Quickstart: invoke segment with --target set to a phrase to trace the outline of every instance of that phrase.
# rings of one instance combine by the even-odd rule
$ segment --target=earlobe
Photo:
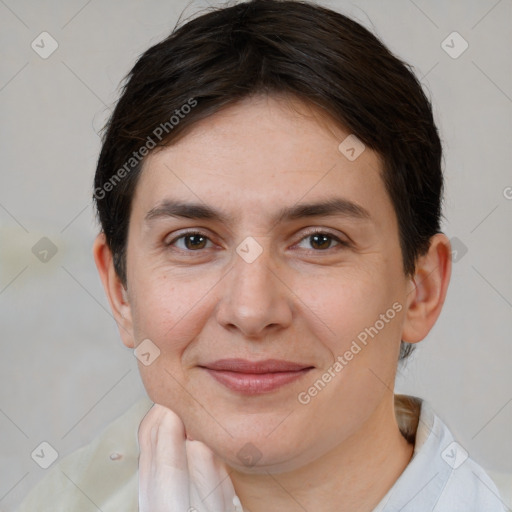
[[[411,281],[411,289],[407,298],[407,307],[402,335],[402,340],[411,343],[415,343],[424,339],[435,323],[440,314],[445,300],[451,273],[451,247],[448,238],[440,232],[432,237],[430,247],[426,254],[418,258],[415,274]]]
[[[112,254],[106,240],[105,234],[102,232],[97,236],[93,245],[93,254],[96,265],[115,320],[118,326],[123,343],[129,348],[135,348],[131,309],[129,301],[128,293],[116,272],[114,267]]]

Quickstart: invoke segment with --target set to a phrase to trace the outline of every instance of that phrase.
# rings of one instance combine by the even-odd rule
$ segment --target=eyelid
[[[346,235],[344,236],[348,239],[344,239],[338,235],[334,233],[327,228],[318,227],[314,227],[309,229],[306,233],[302,235],[300,239],[295,245],[301,242],[310,236],[317,234],[322,234],[327,235],[335,241],[337,242],[337,246],[324,250],[317,250],[311,249],[310,251],[318,253],[327,252],[332,249],[339,246],[343,247],[347,247],[351,246],[351,242]]]
[[[327,252],[331,249],[333,249],[338,246],[347,247],[351,245],[350,240],[345,240],[336,234],[332,233],[328,228],[316,227],[312,228],[309,228],[294,245],[296,245],[310,236],[317,234],[322,234],[327,235],[338,243],[336,246],[325,250],[318,250],[310,249],[311,252]],[[208,233],[199,229],[191,229],[183,231],[178,234],[174,234],[172,240],[166,243],[167,236],[164,240],[165,246],[172,246],[179,240],[188,236],[197,235],[205,237],[209,242],[214,243]],[[204,249],[195,250],[177,249],[188,253],[197,252],[202,252]]]
[[[209,242],[213,243],[210,236],[205,232],[198,229],[190,229],[185,231],[179,232],[178,234],[174,233],[171,240],[167,242],[168,236],[164,237],[164,244],[166,247],[170,247],[174,245],[177,241],[187,236],[198,235],[207,238]],[[185,252],[201,252],[200,250],[196,251],[188,250]],[[183,250],[182,248],[178,250]]]

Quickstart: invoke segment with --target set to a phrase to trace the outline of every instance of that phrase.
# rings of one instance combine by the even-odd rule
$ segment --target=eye
[[[348,242],[342,241],[337,237],[327,232],[318,230],[311,232],[301,239],[298,245],[305,242],[309,244],[317,252],[321,251],[325,251],[332,248],[339,246],[347,247],[349,245]],[[334,247],[333,246],[333,242],[335,242]]]
[[[167,246],[175,246],[184,251],[196,251],[207,248],[208,241],[210,244],[212,243],[206,235],[200,232],[188,232],[181,235],[166,243]]]

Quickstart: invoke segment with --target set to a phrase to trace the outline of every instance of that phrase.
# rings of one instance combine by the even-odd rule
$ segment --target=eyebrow
[[[275,222],[289,221],[318,216],[339,216],[361,220],[371,220],[371,216],[368,210],[357,204],[344,198],[336,197],[317,202],[304,203],[282,208],[275,217]],[[145,220],[148,224],[154,219],[170,217],[184,218],[197,220],[199,219],[215,221],[226,224],[232,223],[234,218],[225,214],[219,210],[204,204],[184,202],[170,199],[165,199],[146,213]]]

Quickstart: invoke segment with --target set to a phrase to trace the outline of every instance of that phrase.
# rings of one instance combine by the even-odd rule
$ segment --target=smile
[[[236,392],[248,395],[253,395],[270,392],[299,379],[309,372],[313,367],[297,363],[273,359],[257,362],[253,362],[241,359],[224,359],[202,366],[216,381],[222,384],[229,389]]]

